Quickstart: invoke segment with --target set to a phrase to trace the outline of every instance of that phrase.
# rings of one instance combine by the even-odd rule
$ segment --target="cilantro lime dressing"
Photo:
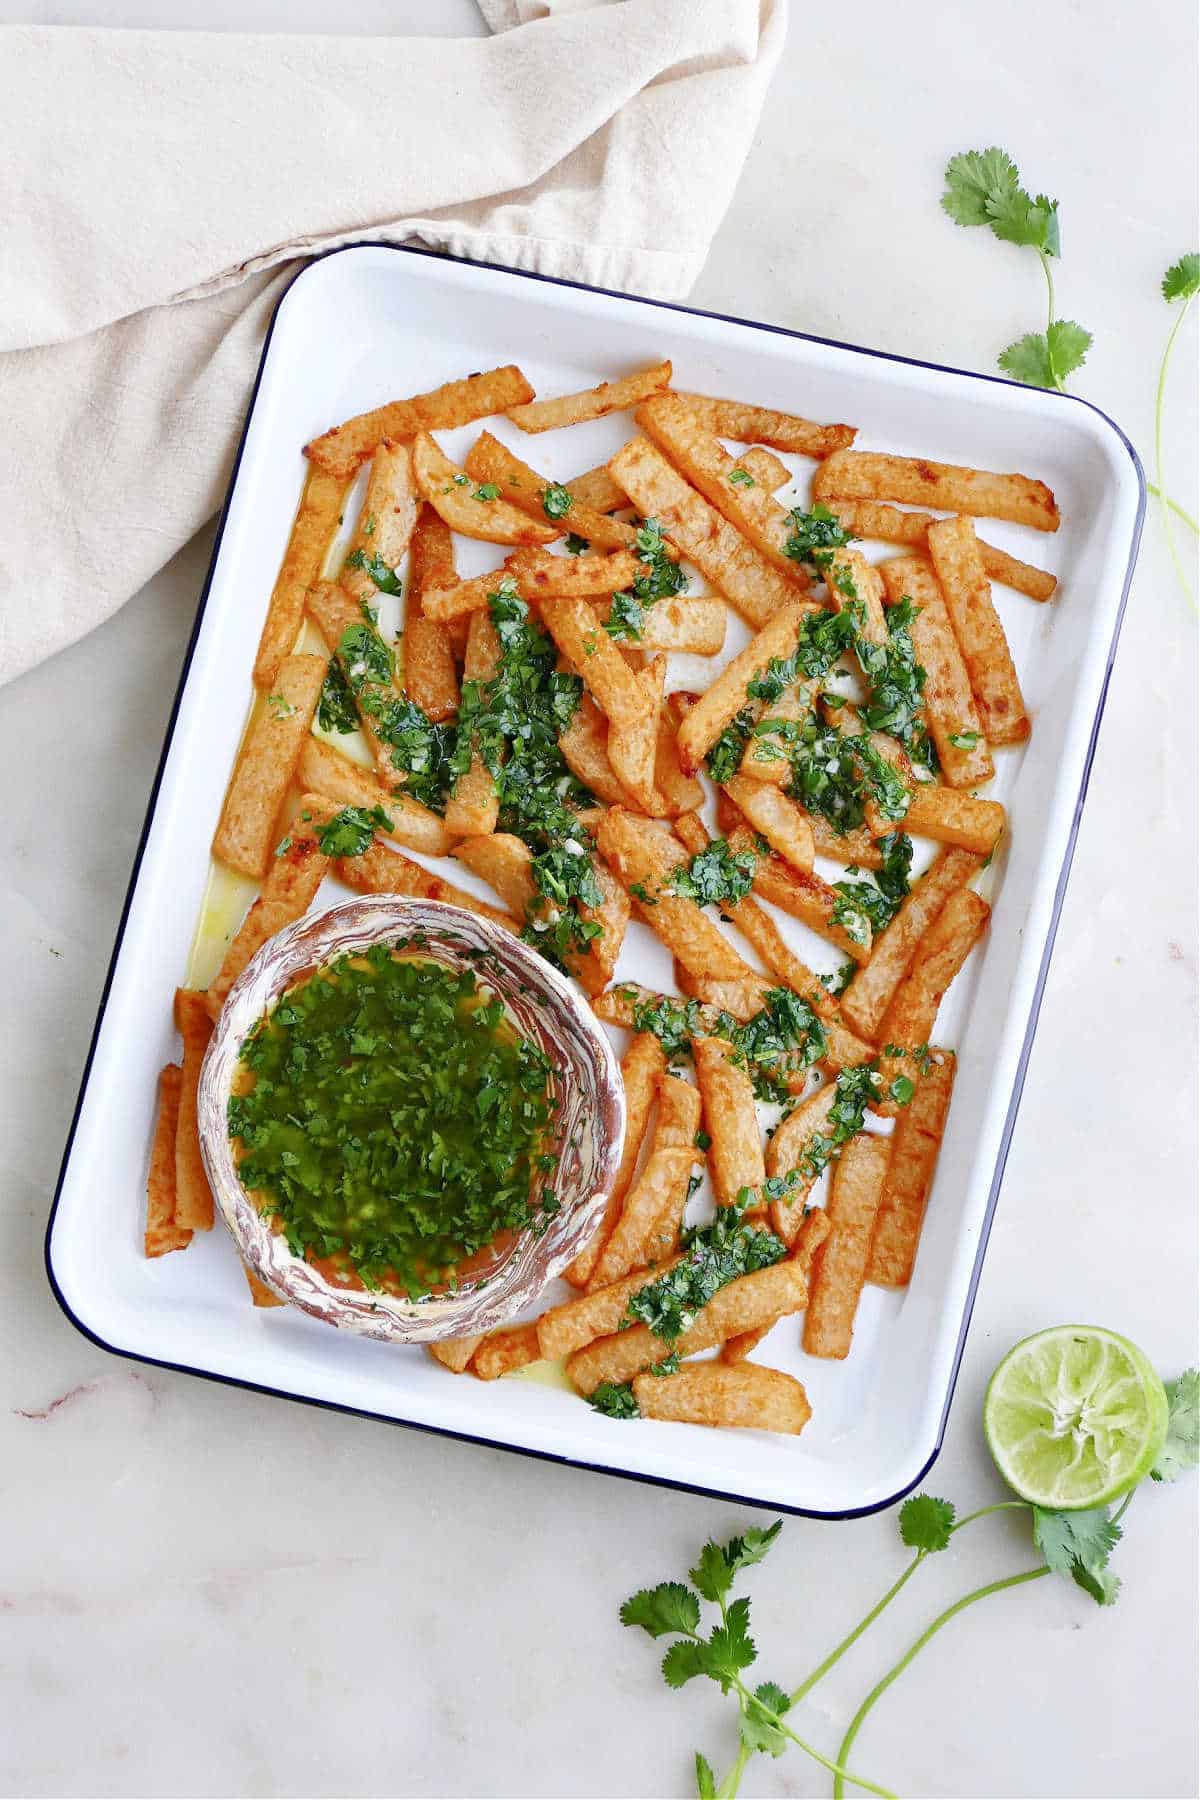
[[[549,1060],[538,1046],[519,1034],[504,1005],[471,970],[459,972],[391,945],[375,945],[364,954],[337,958],[288,991],[247,1037],[240,1054],[240,1077],[227,1114],[241,1181],[292,1248],[338,1282],[418,1296],[492,1264],[517,1233],[553,1207],[547,1181],[557,1158],[546,1150],[554,1107]]]

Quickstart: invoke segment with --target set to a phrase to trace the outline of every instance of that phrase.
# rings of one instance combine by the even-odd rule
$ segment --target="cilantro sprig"
[[[1156,482],[1153,487],[1159,505],[1164,533],[1178,580],[1195,607],[1195,596],[1175,545],[1170,514],[1174,513],[1196,534],[1200,534],[1200,527],[1195,518],[1169,496],[1165,487],[1163,466],[1162,433],[1167,373],[1174,344],[1194,299],[1200,290],[1200,253],[1192,252],[1184,255],[1166,271],[1161,284],[1162,298],[1176,310],[1159,365],[1155,405],[1155,464]]]

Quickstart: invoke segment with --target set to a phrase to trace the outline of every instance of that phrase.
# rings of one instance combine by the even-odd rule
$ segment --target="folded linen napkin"
[[[0,216],[6,221],[0,271],[0,683],[77,639],[120,607],[217,510],[270,315],[302,256],[366,238],[405,241],[595,285],[672,299],[688,293],[735,187],[785,33],[784,0],[479,0],[494,36],[480,39],[344,38],[11,27],[0,32]]]

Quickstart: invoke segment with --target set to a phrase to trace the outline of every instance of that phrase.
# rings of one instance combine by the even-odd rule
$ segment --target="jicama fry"
[[[559,736],[558,744],[569,769],[598,799],[609,805],[628,805],[630,798],[613,770],[607,751],[608,722],[591,696],[584,691],[569,724]],[[660,734],[663,722],[660,714]]]
[[[971,519],[961,516],[936,522],[928,531],[929,553],[943,593],[953,631],[963,657],[986,735],[993,744],[1022,743],[1030,734],[1030,722],[1009,646],[994,605]]]
[[[638,649],[648,651],[672,651],[708,656],[716,655],[723,649],[727,628],[727,609],[723,599],[713,596],[690,596],[682,594],[663,598],[646,607],[640,633],[635,641]],[[611,600],[606,594],[598,605],[599,616],[603,622],[609,615]]]
[[[531,433],[540,433],[599,418],[614,411],[627,409],[670,383],[673,365],[667,360],[650,368],[611,382],[603,382],[589,390],[506,408],[507,417],[522,430]]]
[[[399,893],[459,906],[502,927],[518,936],[522,927],[513,916],[478,899],[472,894],[434,875],[401,853],[389,848],[378,841],[359,856],[339,859],[334,863],[337,878],[359,893]]]
[[[912,961],[921,938],[953,894],[964,886],[982,866],[982,859],[968,851],[951,848],[944,851],[914,885],[887,926],[876,939],[869,963],[855,974],[841,999],[842,1014],[853,1030],[873,1042],[879,1041],[878,1034],[890,1000]]]
[[[263,700],[247,734],[226,794],[212,846],[213,857],[238,873],[260,879],[266,874],[275,845],[274,825],[306,740],[328,665],[322,657],[301,655],[282,658],[272,693]]]
[[[633,498],[616,479],[608,466],[602,465],[573,478],[565,484],[581,503],[603,513],[609,513],[625,508]],[[759,486],[773,492],[790,484],[793,472],[771,451],[754,445],[741,453],[737,460],[740,468],[744,469]],[[642,513],[655,516],[659,509],[655,504],[643,505],[635,501]],[[687,487],[664,460],[664,465],[669,471],[673,481]],[[640,448],[646,440],[635,439]]]
[[[632,1182],[612,1231],[600,1253],[589,1285],[601,1289],[636,1268],[662,1261],[677,1248],[690,1175],[697,1159],[696,1135],[700,1124],[701,1104],[697,1090],[681,1079],[663,1073],[658,1079],[658,1116],[648,1155],[641,1173]]]
[[[994,764],[965,663],[956,639],[938,580],[930,564],[922,557],[893,558],[879,566],[890,605],[909,597],[918,609],[909,629],[917,662],[927,670],[923,697],[928,728],[934,741],[944,782],[955,788],[972,787],[993,778]]]
[[[867,1281],[885,1286],[903,1287],[911,1280],[923,1220],[947,1118],[956,1070],[955,1053],[935,1048],[930,1051],[930,1067],[916,1089],[910,1104],[898,1116],[891,1141],[892,1149],[867,1268]]]
[[[814,500],[828,503],[837,499],[884,499],[908,504],[932,506],[946,511],[1008,520],[1046,531],[1056,531],[1060,520],[1053,493],[1044,483],[1019,474],[1003,474],[926,460],[841,449],[821,463],[814,476],[812,491]]]
[[[819,683],[815,680],[802,678],[784,690],[776,700],[764,705],[747,741],[739,767],[739,773],[746,778],[783,787],[792,779],[792,765],[788,752],[789,742],[811,713]]]
[[[458,841],[449,853],[495,889],[508,912],[523,920],[538,895],[531,873],[532,853],[522,839],[509,834],[494,832]]]
[[[745,1069],[735,1066],[730,1045],[720,1038],[700,1037],[691,1041],[706,1130],[711,1140],[709,1162],[717,1204],[731,1205],[746,1188],[757,1195],[765,1178],[763,1151],[752,1082]]]
[[[462,626],[464,621],[477,614],[488,615],[491,600],[506,590],[516,594],[516,584],[506,565],[465,580],[452,580],[446,585],[431,586],[424,592],[423,613],[426,618],[444,625],[451,631]]]
[[[816,855],[860,868],[875,869],[882,866],[883,857],[875,838],[896,830],[909,830],[908,824],[883,818],[878,809],[868,801],[864,809],[870,822],[870,830],[863,826],[840,831],[818,812],[806,814],[811,831]]]
[[[879,572],[856,548],[844,547],[832,552],[824,574],[831,603],[838,612],[854,606],[861,617],[861,635],[870,642],[881,646],[889,642],[889,633],[883,610],[884,584]]]
[[[442,385],[438,390],[396,401],[351,418],[306,445],[305,454],[321,471],[347,482],[383,439],[408,440],[421,431],[453,428],[531,400],[535,392],[515,365],[509,365]]]
[[[496,1379],[540,1359],[536,1321],[496,1331],[486,1335],[476,1350],[470,1364],[471,1371],[480,1379],[487,1381]]]
[[[731,1366],[711,1361],[679,1369],[675,1374],[663,1377],[647,1374],[636,1376],[632,1382],[634,1398],[642,1418],[716,1427],[753,1429],[798,1436],[811,1417],[811,1408],[801,1381],[784,1372],[754,1364]]]
[[[593,1342],[567,1359],[567,1374],[578,1391],[590,1395],[603,1380],[621,1384],[674,1351],[682,1358],[707,1350],[735,1336],[804,1308],[807,1302],[807,1284],[803,1268],[791,1258],[738,1278],[722,1287],[696,1315],[692,1326],[670,1344],[658,1338],[644,1325],[634,1325]]]
[[[756,857],[752,887],[756,894],[807,925],[856,962],[864,964],[871,960],[872,942],[869,933],[862,941],[852,936],[838,920],[838,894],[817,875],[794,869],[774,854],[762,854],[757,838],[741,821],[741,814],[723,790],[718,797],[718,822],[733,852],[751,851]]]
[[[393,681],[393,655],[354,597],[338,582],[318,582],[308,596],[308,612],[353,688],[360,687],[363,693],[355,695],[360,727],[372,754],[380,781],[390,790],[404,779],[393,762],[391,748],[378,733],[375,716],[362,702],[368,697],[385,705],[398,696]]]
[[[618,780],[642,810],[652,817],[663,816],[667,806],[655,787],[655,772],[659,727],[666,674],[666,655],[659,655],[637,676],[645,696],[645,711],[640,717],[609,733],[607,755]]]
[[[302,788],[312,791],[308,798],[317,797],[369,810],[379,805],[393,823],[383,834],[407,847],[432,856],[446,853],[451,840],[443,820],[428,808],[400,791],[389,791],[364,768],[326,742],[310,735],[304,744],[296,776]]]
[[[319,847],[318,828],[338,810],[336,804],[315,793],[306,793],[301,800],[298,815],[275,855],[262,888],[226,952],[219,971],[205,994],[205,1006],[211,1020],[216,1022],[231,987],[261,946],[287,925],[304,916],[331,864]]]
[[[794,602],[775,613],[745,648],[732,659],[696,704],[692,706],[679,727],[677,740],[681,765],[687,774],[695,774],[709,748],[747,703],[747,683],[764,672],[773,658],[787,658],[795,649],[806,608]]]
[[[936,514],[920,511],[904,511],[889,504],[867,500],[833,500],[828,505],[844,528],[857,537],[908,546],[923,551],[927,548],[927,530],[936,520]],[[981,539],[980,550],[986,572],[990,579],[1012,588],[1039,602],[1049,601],[1056,591],[1057,581],[1052,574],[1025,563]]]
[[[923,1080],[924,1054],[934,1029],[940,1004],[949,986],[988,925],[991,909],[987,902],[967,887],[952,895],[920,941],[907,974],[895,992],[880,1027],[880,1040],[884,1048],[880,1060],[881,1097],[878,1110],[887,1115],[900,1113],[907,1102],[897,1093],[897,1086],[907,1080],[909,1094]]]
[[[642,1289],[678,1265],[682,1258],[675,1256],[652,1268],[639,1268],[619,1280],[604,1287],[592,1287],[588,1292],[547,1310],[537,1321],[541,1357],[550,1360],[563,1360],[597,1339],[617,1331],[625,1317],[630,1299]]]
[[[857,429],[843,424],[820,425],[799,416],[737,401],[696,394],[675,389],[676,396],[684,402],[706,431],[716,436],[741,442],[769,445],[777,449],[821,459],[853,444]]]
[[[568,596],[606,596],[629,587],[643,571],[643,562],[633,551],[621,550],[610,554],[598,555],[560,556],[547,553],[523,552],[509,557],[506,567],[518,584],[524,597],[537,601]]]
[[[187,1247],[192,1237],[191,1229],[178,1225],[175,1220],[176,1175],[176,1147],[182,1071],[178,1064],[169,1064],[160,1073],[158,1087],[158,1106],[149,1164],[144,1242],[144,1255],[153,1258]]]
[[[412,535],[403,634],[403,658],[402,677],[404,692],[435,724],[452,718],[458,710],[459,688],[451,627],[426,615],[424,603],[426,592],[455,585],[457,579],[451,531],[439,514],[427,504],[422,504]]]
[[[565,656],[580,676],[616,732],[632,731],[653,710],[648,691],[633,670],[628,667],[615,643],[603,629],[586,599],[576,596],[542,601],[542,620]],[[610,761],[612,738],[610,731]]]
[[[464,1373],[484,1338],[482,1334],[444,1339],[426,1344],[426,1349],[433,1358],[454,1373]]]
[[[793,868],[806,873],[811,872],[815,853],[813,833],[808,815],[774,785],[738,775],[725,782],[725,790],[755,831]]]
[[[890,1151],[888,1139],[861,1134],[846,1145],[833,1169],[827,1206],[831,1229],[815,1263],[803,1331],[803,1347],[807,1354],[830,1359],[844,1359],[850,1352],[855,1314],[865,1279]]]
[[[565,959],[568,968],[589,996],[600,993],[612,978],[631,914],[631,903],[623,887],[602,863],[596,862],[593,871],[604,896],[599,906],[580,905],[580,913],[585,922],[598,924],[601,932],[590,940],[584,950],[567,952]]]
[[[705,912],[690,899],[662,892],[670,883],[671,874],[688,859],[677,839],[653,824],[617,807],[608,811],[597,829],[598,849],[628,892],[636,886],[642,892],[634,896],[646,921],[687,969],[699,976],[722,980],[738,980],[754,974]]]
[[[664,704],[659,711],[654,768],[654,785],[666,817],[673,818],[693,811],[704,803],[705,795],[702,785],[692,776],[685,775],[679,761],[676,728],[668,705]]]
[[[665,1055],[657,1038],[647,1031],[636,1034],[620,1065],[626,1100],[626,1125],[621,1161],[600,1222],[592,1238],[565,1271],[566,1280],[577,1286],[586,1287],[591,1280],[598,1259],[617,1219],[635,1172],[660,1079],[666,1072]],[[543,1355],[555,1357],[567,1354],[566,1350],[543,1349]],[[615,1325],[600,1329],[615,1329]]]
[[[801,1104],[783,1120],[767,1145],[766,1162],[768,1177],[786,1177],[795,1173],[799,1178],[785,1197],[771,1201],[769,1212],[772,1227],[787,1244],[794,1244],[803,1224],[808,1196],[816,1182],[819,1172],[811,1155],[814,1138],[824,1136],[830,1111],[837,1097],[836,1082],[830,1081]]]
[[[560,533],[550,524],[533,520],[514,506],[482,489],[449,459],[430,435],[421,432],[412,441],[412,463],[414,478],[422,496],[454,530],[470,538],[505,545],[543,545],[553,541]],[[439,616],[431,609],[430,616]]]
[[[483,836],[494,831],[498,820],[499,801],[494,778],[478,747],[473,745],[470,767],[458,779],[447,801],[444,815],[446,829],[451,838]],[[483,683],[493,680],[500,666],[501,646],[495,625],[487,611],[471,614],[464,663],[464,680]]]
[[[376,605],[379,589],[371,570],[373,566],[382,576],[393,575],[408,551],[420,504],[414,483],[412,457],[408,445],[383,441],[374,453],[354,540],[339,577],[342,586],[363,609]]]
[[[805,1215],[790,1252],[791,1256],[803,1269],[811,1292],[813,1263],[817,1252],[828,1236],[830,1229],[829,1217],[824,1209],[811,1209]],[[727,1340],[720,1352],[721,1361],[728,1364],[738,1364],[750,1355],[772,1328],[768,1325]]]
[[[953,788],[931,783],[917,783],[911,788],[908,811],[899,829],[947,845],[957,846],[987,857],[994,851],[1006,825],[1006,810],[1000,803],[965,794]],[[875,803],[868,801],[866,811],[871,830],[878,836],[898,827],[882,817]]]
[[[190,1230],[211,1230],[214,1218],[213,1199],[200,1150],[197,1109],[197,1097],[201,1066],[212,1029],[203,992],[178,988],[175,997],[174,1017],[182,1040],[182,1066],[180,1078],[175,1146],[175,1181],[174,1222],[178,1228]]]
[[[320,578],[329,544],[337,530],[348,489],[346,481],[329,476],[314,467],[308,473],[282,563],[271,594],[254,665],[253,681],[261,691],[273,688],[282,661],[293,649],[302,625],[308,588]]]
[[[566,488],[530,467],[491,434],[485,431],[471,448],[464,465],[467,474],[478,483],[498,485],[503,498],[542,523],[558,523],[560,533],[570,531],[602,550],[637,550],[635,527],[607,517],[607,511],[592,508],[581,502]],[[547,510],[547,494],[553,510]]]
[[[681,993],[704,1003],[705,1007],[744,1024],[764,1008],[772,985],[767,978],[750,973],[740,979],[719,979],[692,972],[676,960],[675,979]]]

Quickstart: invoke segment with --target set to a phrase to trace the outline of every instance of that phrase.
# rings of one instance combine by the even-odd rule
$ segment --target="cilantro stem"
[[[892,1791],[855,1774],[845,1767],[840,1755],[838,1761],[829,1760],[814,1746],[796,1734],[783,1720],[776,1715],[776,1723],[780,1733],[804,1750],[835,1777],[835,1793],[841,1794],[845,1780],[879,1797],[883,1800],[898,1800]],[[746,1692],[739,1679],[738,1686],[742,1693]]]
[[[738,1754],[733,1765],[722,1781],[717,1790],[718,1800],[736,1800],[739,1790],[740,1781],[751,1753],[747,1744],[743,1740],[739,1746]]]
[[[792,1692],[791,1699],[793,1706],[804,1698],[877,1619],[908,1582],[928,1553],[919,1549],[912,1561],[874,1607],[807,1678]]]
[[[839,1763],[844,1763],[865,1720],[878,1701],[935,1635],[957,1615],[973,1604],[992,1595],[1051,1574],[1049,1567],[1044,1565],[987,1584],[970,1592],[937,1616],[905,1653],[869,1692],[852,1719],[837,1753]],[[844,1800],[844,1777],[838,1773],[834,1783],[834,1800]]]
[[[1185,523],[1196,535],[1200,536],[1200,522],[1169,494],[1165,494],[1161,488],[1152,482],[1146,482],[1147,490],[1152,496],[1161,501]]]
[[[1050,342],[1049,331],[1055,320],[1055,296],[1053,276],[1050,260],[1047,252],[1039,247],[1038,253],[1047,284],[1048,300],[1047,346]],[[1064,383],[1051,363],[1051,372],[1054,377],[1056,391],[1063,391]]]
[[[1194,295],[1189,295],[1177,312],[1166,341],[1160,365],[1156,390],[1154,435],[1156,483],[1163,531],[1176,575],[1192,606],[1196,610],[1195,595],[1176,548],[1171,525],[1163,475],[1162,433],[1166,382],[1169,364],[1175,341],[1191,307]],[[1195,531],[1195,520],[1188,519]]]

